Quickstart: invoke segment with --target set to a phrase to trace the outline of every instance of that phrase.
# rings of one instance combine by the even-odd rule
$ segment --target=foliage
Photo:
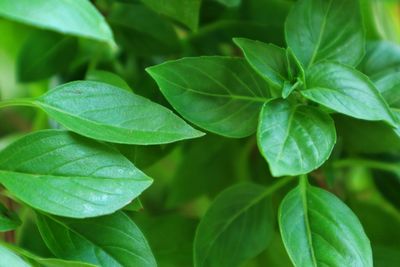
[[[173,267],[344,266],[396,266],[400,264],[400,196],[400,51],[398,29],[382,22],[396,19],[390,8],[397,7],[393,2],[370,0],[82,0],[0,0],[0,109],[0,267],[18,266],[86,267],[93,266]]]

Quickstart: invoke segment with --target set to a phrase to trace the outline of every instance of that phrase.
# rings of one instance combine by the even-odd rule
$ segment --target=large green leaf
[[[2,245],[0,245],[0,267],[11,267],[9,266],[16,267],[31,267],[31,265],[29,264],[16,254],[4,246]]]
[[[235,7],[240,5],[241,4],[241,0],[214,0],[228,7]]]
[[[69,260],[75,260],[87,262],[104,267],[157,267],[154,257],[146,239],[140,230],[136,225],[127,215],[122,212],[117,212],[111,215],[83,220],[71,219],[50,216],[42,214],[37,214],[39,228],[43,238],[51,251],[58,257]]]
[[[193,31],[197,30],[201,3],[201,0],[189,0],[191,1],[183,0],[142,0],[142,2],[148,6],[161,14],[165,15],[185,25]]]
[[[357,0],[299,0],[289,14],[285,26],[287,44],[293,51],[305,68],[309,67],[314,63],[325,60],[331,60],[350,65],[356,65],[361,59],[364,53],[364,35],[362,22],[359,8],[359,4]]]
[[[132,90],[128,84],[119,76],[118,75],[108,71],[100,70],[89,70],[86,74],[86,75],[85,79],[91,81],[95,81],[109,84],[119,88],[124,89],[130,92],[132,91]]]
[[[306,97],[311,100],[321,104],[338,112],[350,116],[361,119],[374,121],[375,120],[382,120],[394,124],[394,117],[385,101],[379,92],[366,76],[351,67],[335,63],[320,63],[312,67],[306,74],[306,88],[300,92]]]
[[[396,107],[400,108],[400,72],[393,72],[387,74],[376,80],[375,79],[375,84],[377,88],[390,106],[392,107]]]
[[[65,131],[55,130],[44,130],[27,135],[12,144],[0,153],[0,182],[16,197],[34,208],[58,215],[72,217],[88,217],[111,213],[129,203],[151,184],[152,180],[140,171],[134,165],[115,150],[106,145]]]
[[[17,71],[19,80],[25,82],[38,80],[48,78],[52,75],[65,69],[71,62],[77,52],[77,39],[69,36],[64,36],[54,32],[45,32],[41,31],[34,34],[26,40],[19,54],[19,59],[17,63]]]
[[[380,76],[380,75],[393,70],[399,71],[400,65],[400,46],[397,45],[388,41],[375,41],[367,43],[367,51],[365,56],[359,67],[362,72],[371,77]]]
[[[325,266],[349,266],[372,267],[372,253],[370,243],[358,219],[348,207],[332,194],[323,190],[309,185],[303,180],[299,186],[291,191],[284,199],[280,205],[279,214],[279,221],[282,238],[289,255],[293,263],[296,267]]]
[[[194,267],[234,267],[239,266],[245,261],[255,256],[265,249],[273,236],[273,231],[274,221],[272,213],[272,205],[268,197],[271,191],[261,186],[253,184],[239,184],[224,191],[217,197],[201,221],[197,229],[194,244]]]
[[[263,77],[268,81],[278,86],[282,87],[285,80],[289,80],[288,75],[288,66],[286,57],[286,53],[285,49],[279,47],[272,44],[268,44],[261,42],[243,38],[234,38],[234,41],[242,50],[246,59],[253,68]]]
[[[203,128],[212,132],[225,136],[238,138],[250,135],[255,131],[257,123],[257,117],[263,103],[269,99],[270,95],[267,82],[257,75],[243,59],[213,56],[209,57],[186,58],[168,62],[146,69],[158,84],[162,92],[175,109],[185,118]]]
[[[16,229],[17,227],[21,225],[21,221],[16,213],[7,209],[4,205],[0,203],[0,232],[8,231]]]
[[[265,104],[261,112],[257,136],[258,144],[261,152],[269,164],[271,172],[274,176],[305,174],[317,168],[327,160],[331,153],[336,141],[336,135],[334,123],[330,116],[317,108],[304,105],[294,105],[285,100],[277,99],[269,102]]]
[[[63,33],[86,37],[109,42],[113,42],[112,32],[103,17],[89,1],[85,0],[34,0],[36,1],[24,0],[13,1],[5,0],[0,0],[0,16],[23,23],[46,29],[52,30]]]
[[[134,144],[159,144],[172,142],[184,139],[199,137],[204,134],[192,128],[181,119],[166,108],[145,98],[122,89],[108,84],[90,81],[77,81],[62,85],[36,99],[34,103],[40,107],[53,118],[69,129],[91,138],[117,143]]]

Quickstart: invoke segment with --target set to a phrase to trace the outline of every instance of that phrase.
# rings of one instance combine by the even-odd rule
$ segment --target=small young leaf
[[[296,2],[295,6],[288,15],[285,26],[286,38],[288,45],[306,69],[315,63],[325,60],[331,60],[350,65],[356,65],[361,59],[364,54],[365,39],[358,0],[301,0]]]
[[[111,213],[123,207],[135,198],[151,184],[152,180],[135,167],[130,161],[108,146],[65,131],[55,130],[44,130],[27,135],[12,144],[0,153],[0,182],[16,197],[34,208],[58,215],[77,218],[97,216]]]
[[[69,36],[64,36],[54,32],[43,32],[41,31],[31,36],[24,44],[18,57],[17,68],[18,79],[23,82],[33,81],[48,78],[56,73],[65,69],[71,62],[77,52],[78,46],[77,39]]]
[[[146,239],[140,230],[136,225],[127,215],[122,212],[117,212],[111,215],[101,217],[82,220],[63,218],[41,214],[37,214],[38,224],[42,236],[50,250],[58,257],[69,260],[75,260],[87,262],[100,266],[107,267],[156,267],[157,265],[151,250]]]
[[[201,0],[189,0],[191,1],[183,0],[170,0],[166,1],[154,0],[142,0],[142,2],[154,10],[159,13],[167,16],[185,25],[193,31],[196,31],[198,26],[199,15],[201,3]]]
[[[4,246],[2,245],[0,245],[0,267],[10,267],[8,266],[16,267],[31,267],[31,265],[29,264],[16,254]]]
[[[305,174],[321,166],[329,157],[336,141],[336,134],[333,121],[329,115],[322,111],[313,107],[302,105],[294,105],[285,100],[278,99],[269,102],[265,104],[261,112],[257,136],[258,144],[261,152],[269,164],[271,172],[274,176]]]
[[[261,186],[253,184],[239,184],[224,191],[217,197],[201,221],[197,229],[194,244],[194,267],[236,267],[241,265],[245,261],[254,257],[266,248],[273,235],[273,228],[274,224],[271,201],[268,197],[269,190]]]
[[[21,225],[21,221],[16,213],[12,211],[9,211],[4,205],[0,203],[0,232],[3,232],[13,230],[17,228],[17,227]]]
[[[279,223],[282,237],[287,251],[293,263],[297,267],[322,266],[353,266],[372,267],[372,253],[370,243],[358,219],[348,207],[332,194],[321,189],[308,185],[306,181],[286,195],[279,208]]]
[[[255,131],[257,123],[257,117],[263,103],[270,98],[269,88],[267,82],[257,75],[243,59],[235,58],[209,56],[211,57],[186,58],[168,62],[146,69],[151,76],[156,80],[162,92],[170,103],[181,115],[202,128],[227,137],[240,138],[250,135]]]
[[[113,42],[112,32],[105,20],[92,4],[86,0],[59,0],[55,1],[41,0],[22,0],[14,1],[0,0],[0,16],[23,23],[38,27],[55,31],[62,33],[75,35],[95,39],[102,41]]]
[[[147,144],[159,144],[168,143],[180,140],[198,137],[204,134],[192,128],[181,119],[166,108],[145,98],[122,89],[103,83],[88,81],[77,81],[62,85],[36,99],[35,103],[45,111],[49,115],[67,128],[80,134],[92,138],[117,143],[149,145]]]
[[[376,41],[367,43],[367,51],[365,56],[359,67],[362,72],[371,77],[375,77],[385,73],[392,70],[399,71],[400,69],[400,46],[397,45],[388,41]]]
[[[263,77],[268,81],[281,88],[283,85],[284,81],[289,80],[288,75],[288,69],[286,57],[286,53],[285,49],[279,47],[272,44],[268,44],[261,42],[243,38],[234,38],[234,41],[242,50],[246,59],[253,68]]]
[[[344,65],[333,63],[320,63],[312,67],[306,74],[306,88],[300,92],[307,98],[343,114],[357,118],[367,120],[382,120],[394,125],[395,120],[386,102],[379,92],[366,76],[354,69]]]

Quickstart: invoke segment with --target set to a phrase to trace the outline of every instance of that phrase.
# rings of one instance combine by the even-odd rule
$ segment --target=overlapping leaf
[[[287,101],[278,99],[279,100],[273,100],[265,104],[261,112],[257,137],[259,147],[261,152],[269,164],[271,172],[274,176],[291,175],[297,175],[307,173],[317,168],[327,160],[333,148],[336,141],[336,134],[333,121],[328,114],[313,107],[302,105],[295,105],[291,104]]]
[[[123,207],[135,198],[151,184],[152,180],[139,170],[128,160],[108,146],[65,131],[53,130],[46,130],[30,134],[16,141],[0,153],[0,182],[16,197],[34,208],[58,215],[72,217],[90,217],[111,213]]]
[[[85,136],[92,138],[111,142],[129,144],[159,144],[172,142],[184,139],[199,137],[204,134],[192,128],[181,119],[166,108],[145,98],[122,89],[103,83],[88,81],[76,81],[58,87],[35,100],[34,103],[39,106],[52,117],[67,128]]]
[[[287,44],[293,51],[305,68],[307,68],[313,64],[325,60],[329,60],[351,65],[356,65],[361,59],[364,54],[364,35],[362,21],[359,8],[359,1],[355,0],[299,0],[295,5],[289,14],[286,21],[285,27]]]
[[[50,216],[42,214],[37,214],[38,224],[41,233],[49,249],[58,257],[69,260],[75,260],[87,262],[100,266],[109,267],[153,267],[157,266],[153,255],[147,241],[140,230],[136,225],[127,215],[122,212],[118,212],[111,215],[83,220],[71,219]]]
[[[301,183],[301,185],[294,189],[285,197],[280,206],[279,215],[279,221],[282,238],[289,255],[295,267],[324,266],[352,266],[373,267],[372,254],[370,243],[358,219],[349,208],[336,197],[330,193],[321,189],[311,186],[305,183]]]
[[[85,0],[59,0],[55,1],[41,0],[32,1],[28,0],[11,1],[5,0],[0,0],[0,16],[23,23],[63,33],[81,36],[109,42],[113,42],[112,32],[103,17],[89,1]]]
[[[151,76],[155,79],[164,95],[174,108],[184,117],[202,128],[221,135],[238,138],[247,136],[253,133],[256,128],[258,114],[263,103],[270,98],[269,88],[266,81],[259,77],[243,59],[211,56],[212,57],[186,58],[174,61],[170,61],[147,69]]]
[[[194,259],[195,267],[237,267],[245,261],[255,256],[267,247],[268,241],[273,237],[273,229],[272,208],[267,189],[261,186],[252,184],[242,184],[230,188],[222,192],[215,200],[200,223],[197,230],[194,245]]]

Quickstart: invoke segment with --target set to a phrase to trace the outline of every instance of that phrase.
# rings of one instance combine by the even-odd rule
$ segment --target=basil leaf
[[[268,197],[270,191],[262,186],[251,184],[239,184],[224,191],[217,197],[201,221],[197,229],[194,244],[194,267],[234,267],[239,266],[245,261],[255,256],[265,249],[273,236],[273,217],[271,201]]]
[[[11,266],[16,267],[31,267],[31,265],[29,264],[20,257],[10,250],[4,246],[2,245],[0,245],[0,267],[7,267]]]
[[[361,119],[374,121],[377,120],[382,120],[394,125],[395,120],[386,102],[375,87],[365,75],[350,67],[334,63],[321,63],[312,67],[306,74],[306,88],[300,92],[307,98],[321,104],[338,112],[350,116]]]
[[[375,81],[375,84],[377,88],[390,106],[400,108],[400,72],[394,72],[383,76]]]
[[[40,232],[46,244],[52,252],[58,257],[69,260],[75,260],[87,262],[100,266],[107,267],[131,267],[153,267],[157,266],[153,255],[147,241],[140,230],[136,225],[127,215],[122,212],[117,212],[111,215],[83,220],[71,219],[50,216],[42,214],[37,214],[37,220]]]
[[[0,203],[0,232],[3,232],[13,230],[17,228],[21,225],[21,221],[16,213],[7,209],[4,205]]]
[[[47,78],[65,69],[72,61],[77,52],[78,46],[77,39],[72,37],[67,36],[67,37],[54,32],[39,32],[29,37],[22,47],[18,57],[17,68],[18,79],[23,82],[33,81]]]
[[[285,26],[286,39],[288,45],[303,65],[305,69],[309,67],[313,64],[325,60],[330,60],[350,65],[356,65],[360,61],[364,54],[365,39],[359,5],[358,1],[354,0],[301,0],[296,2],[295,6],[288,15]]]
[[[155,79],[165,97],[178,112],[185,118],[208,131],[229,137],[238,138],[250,135],[254,132],[257,124],[257,117],[263,103],[270,98],[269,88],[266,82],[254,72],[243,59],[235,58],[209,56],[211,57],[186,58],[179,60],[171,61],[145,69]]]
[[[397,45],[388,41],[375,41],[367,43],[367,51],[365,56],[363,60],[360,64],[360,70],[367,75],[373,77],[379,76],[391,70],[400,71],[400,46]]]
[[[185,0],[170,0],[166,1],[152,0],[142,0],[143,3],[159,13],[167,16],[183,24],[193,31],[197,31],[200,10],[201,4],[201,0],[193,0],[189,1]]]
[[[294,265],[299,267],[318,266],[355,266],[372,267],[372,253],[370,243],[358,219],[348,207],[332,194],[321,189],[305,184],[308,182],[301,182],[300,186],[294,189],[285,197],[280,206],[279,211],[279,223],[282,237],[287,251]]]
[[[151,184],[152,180],[139,170],[129,161],[116,151],[105,145],[65,131],[55,130],[44,130],[27,135],[12,144],[0,153],[0,182],[15,196],[34,208],[58,215],[78,218],[96,216],[111,213],[123,207],[135,198]]]
[[[18,1],[0,1],[0,16],[23,23],[38,27],[55,31],[62,33],[75,35],[112,43],[113,39],[112,33],[104,18],[88,0],[73,0],[75,1],[65,0],[52,1],[44,0],[36,0],[33,2],[29,0],[20,0]]]
[[[192,128],[181,119],[166,108],[145,98],[122,89],[103,83],[88,81],[77,81],[62,85],[40,97],[35,100],[35,104],[42,108],[47,114],[66,127],[82,135],[92,138],[116,143],[135,144],[159,144],[172,142],[184,139],[199,137],[204,134]]]
[[[233,38],[234,42],[240,47],[243,52],[246,59],[253,68],[255,70],[264,78],[275,85],[281,87],[283,86],[284,81],[289,80],[287,71],[288,67],[286,57],[286,53],[285,49],[279,47],[272,44],[268,44],[261,42],[243,38]]]
[[[333,121],[328,114],[313,107],[302,105],[294,105],[286,101],[279,99],[266,103],[261,111],[257,135],[258,146],[262,154],[266,159],[269,164],[272,176],[293,175],[305,174],[321,166],[329,157],[336,141],[336,134]]]

